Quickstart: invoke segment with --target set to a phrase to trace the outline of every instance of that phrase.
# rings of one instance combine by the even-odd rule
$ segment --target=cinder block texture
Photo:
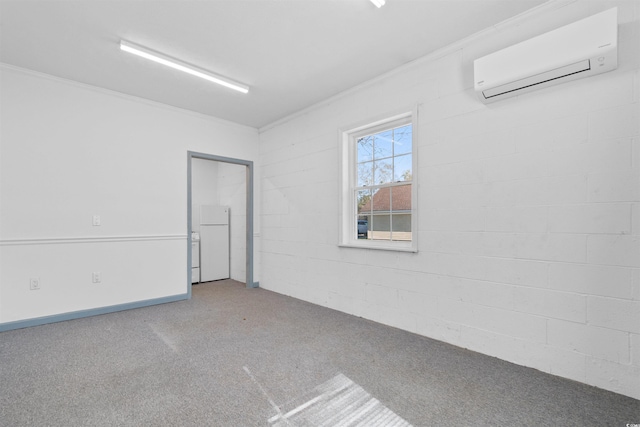
[[[640,24],[640,3],[625,1],[594,1],[545,6],[426,58],[334,98],[261,132],[262,192],[263,236],[263,287],[342,310],[534,368],[639,398],[640,320],[640,133],[640,66],[637,31]],[[340,192],[338,177],[340,128],[418,106],[417,143],[418,228],[412,234],[418,241],[418,254],[337,247]],[[473,59],[536,35],[536,28],[555,28],[614,6],[618,6],[620,67],[612,72],[540,90],[488,105],[478,102],[472,89]],[[346,283],[358,283],[354,290]]]

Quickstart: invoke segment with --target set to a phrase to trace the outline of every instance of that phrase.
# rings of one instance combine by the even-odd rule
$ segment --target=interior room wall
[[[218,172],[220,163],[216,161],[194,158],[192,160],[192,230],[197,232],[200,228],[200,206],[205,205],[220,205],[220,198],[218,189],[219,183],[219,177]]]
[[[219,165],[218,175],[219,189],[219,200],[221,205],[230,207],[230,274],[232,279],[242,282],[246,282],[246,176],[246,166],[220,162]]]
[[[555,2],[490,29],[261,130],[260,149],[262,196],[262,287],[581,382],[640,398],[640,137],[639,133],[640,3],[632,1]],[[338,139],[339,129],[418,105],[418,253],[408,253],[339,247]],[[619,8],[619,69],[483,106],[473,92],[473,59],[615,6]]]
[[[168,297],[186,295],[188,279],[187,255],[187,150],[254,161],[257,157],[258,134],[255,129],[99,89],[3,65],[0,69],[1,98],[0,160],[0,327],[16,322]],[[40,290],[30,290],[30,278],[39,278]],[[101,272],[101,283],[93,283],[93,272]],[[93,226],[93,215],[100,215],[101,226]]]

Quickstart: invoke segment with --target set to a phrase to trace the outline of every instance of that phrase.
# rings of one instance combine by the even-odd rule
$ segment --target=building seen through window
[[[356,157],[357,161],[355,199],[357,206],[357,229],[358,239],[403,241],[412,241],[411,219],[412,199],[412,124],[408,124],[358,138],[356,142]]]

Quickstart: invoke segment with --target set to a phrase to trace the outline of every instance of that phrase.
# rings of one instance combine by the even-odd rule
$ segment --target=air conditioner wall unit
[[[617,66],[617,8],[613,8],[490,54],[474,61],[474,86],[479,99],[484,103],[489,103],[545,87],[614,70]]]

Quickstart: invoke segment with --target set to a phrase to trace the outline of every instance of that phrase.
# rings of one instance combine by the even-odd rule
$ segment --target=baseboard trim
[[[23,320],[8,322],[4,323],[0,323],[0,332],[2,332],[53,323],[100,315],[104,314],[151,306],[190,299],[187,293],[176,295],[146,300],[103,307],[72,312]]]

